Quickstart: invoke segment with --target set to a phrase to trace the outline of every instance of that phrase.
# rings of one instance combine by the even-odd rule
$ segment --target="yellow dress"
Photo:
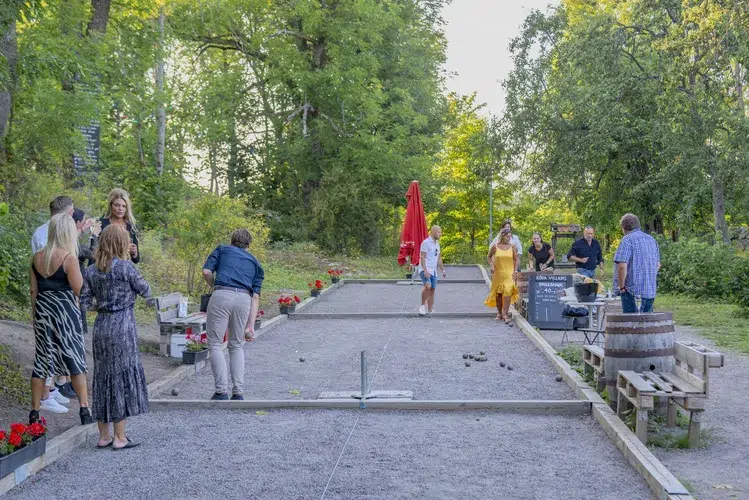
[[[519,293],[512,277],[514,270],[513,247],[504,250],[497,248],[493,257],[495,270],[492,278],[491,289],[489,295],[485,301],[485,305],[489,307],[496,307],[496,296],[501,295],[504,297],[510,297],[511,304],[517,301],[519,297]]]

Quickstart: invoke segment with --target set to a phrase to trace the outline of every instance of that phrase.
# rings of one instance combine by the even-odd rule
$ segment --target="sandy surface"
[[[95,438],[7,494],[7,499],[73,499],[106,498],[169,499],[250,498],[277,499],[352,499],[365,498],[388,499],[424,498],[437,499],[474,498],[527,499],[652,499],[647,486],[590,417],[533,416],[480,412],[418,412],[302,411],[280,410],[261,413],[234,411],[163,411],[132,419],[131,436],[144,442],[140,448],[125,451],[95,450]]]

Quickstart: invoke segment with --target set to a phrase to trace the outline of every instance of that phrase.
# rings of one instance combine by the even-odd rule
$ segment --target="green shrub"
[[[742,316],[749,316],[749,260],[743,258],[744,262],[739,266],[735,273],[732,284],[733,300],[737,305],[741,307]]]
[[[736,284],[735,277],[740,270],[746,266],[747,260],[738,256],[733,246],[722,244],[712,244],[693,239],[684,239],[677,242],[672,242],[659,238],[662,268],[659,273],[658,282],[659,291],[680,293],[700,298],[711,298],[725,299],[733,296]]]
[[[11,301],[20,305],[28,305],[30,298],[30,287],[29,276],[31,257],[31,237],[35,229],[43,223],[43,217],[35,214],[23,215],[13,212],[0,219],[0,295]]]

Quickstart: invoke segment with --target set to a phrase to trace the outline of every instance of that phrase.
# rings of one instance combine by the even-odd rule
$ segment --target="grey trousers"
[[[243,395],[244,367],[244,334],[251,308],[252,299],[250,295],[229,290],[215,290],[212,295],[208,305],[206,326],[210,355],[211,365],[215,381],[215,393],[228,393],[228,378],[226,362],[222,350],[223,339],[228,327],[228,344],[231,378],[233,388],[232,393],[236,395]]]

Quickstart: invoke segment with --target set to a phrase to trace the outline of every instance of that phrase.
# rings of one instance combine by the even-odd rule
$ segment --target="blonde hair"
[[[73,218],[66,213],[53,215],[49,222],[47,243],[44,249],[44,259],[43,263],[46,275],[51,275],[51,264],[55,249],[62,249],[73,255],[78,256],[78,232]]]
[[[117,200],[123,200],[127,207],[126,213],[124,219],[130,224],[134,231],[137,231],[136,222],[132,212],[132,205],[130,199],[129,194],[126,190],[119,188],[112,189],[109,194],[107,212],[104,217],[111,220],[112,214],[112,204]]]
[[[96,262],[97,269],[102,272],[109,272],[114,258],[118,258],[125,261],[129,255],[129,250],[130,238],[128,232],[119,225],[111,224],[104,229],[100,235],[94,257]]]

